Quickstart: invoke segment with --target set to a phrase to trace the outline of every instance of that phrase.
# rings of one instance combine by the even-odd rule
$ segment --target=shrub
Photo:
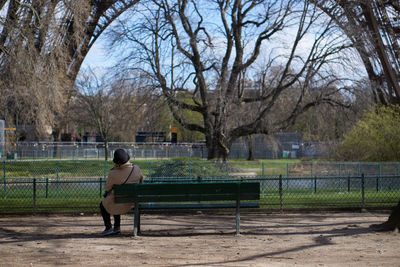
[[[337,151],[337,156],[340,160],[353,161],[400,161],[400,106],[376,106],[361,119],[345,137],[343,142],[339,147]]]
[[[171,160],[173,161],[164,161],[151,164],[151,177],[199,177],[214,177],[225,176],[226,172],[225,166],[221,169],[221,164],[217,164],[212,162],[194,162]]]

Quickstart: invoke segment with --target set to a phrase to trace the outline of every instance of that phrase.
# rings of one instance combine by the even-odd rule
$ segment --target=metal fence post
[[[46,187],[45,198],[48,198],[48,190],[49,182],[47,177],[46,180]]]
[[[102,187],[102,179],[100,176],[99,181],[99,190],[100,198],[104,196],[103,195],[102,190],[103,192]]]
[[[36,178],[33,178],[33,214],[36,215]]]
[[[351,190],[351,181],[350,174],[347,179],[347,188],[348,190],[346,191],[350,192]]]
[[[106,178],[106,174],[107,176],[106,170],[107,166],[107,162],[105,159],[104,163],[103,176],[105,180]]]
[[[7,199],[7,194],[6,179],[6,162],[7,161],[3,160],[3,174],[4,190],[4,199]]]
[[[286,181],[287,192],[289,192],[289,163],[287,163],[286,168],[287,168],[286,173],[287,180],[286,178],[287,183]]]
[[[282,213],[283,210],[283,186],[282,175],[279,175],[279,188],[280,204],[280,209]]]
[[[362,209],[366,208],[365,207],[365,180],[364,173],[362,173],[361,178],[361,186],[362,202]]]
[[[382,165],[383,164],[379,163],[379,175],[376,180],[376,191],[379,192],[380,190],[381,184],[380,186],[381,182],[380,179],[381,181],[382,172]]]
[[[317,179],[315,175],[314,174],[314,164],[312,161],[311,166],[311,177],[314,177],[313,182],[313,193],[316,193],[317,189]]]
[[[288,179],[289,175],[289,163],[287,163],[286,166],[286,176]]]
[[[262,162],[262,178],[264,178],[264,162]]]
[[[59,198],[59,163],[61,162],[57,161],[56,166],[56,198]]]
[[[316,193],[317,191],[317,177],[314,177],[314,182],[313,193]]]

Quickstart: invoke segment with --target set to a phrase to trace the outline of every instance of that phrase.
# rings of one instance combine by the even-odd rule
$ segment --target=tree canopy
[[[336,61],[340,52],[348,48],[344,39],[337,35],[328,34],[334,30],[333,22],[310,4],[296,1],[192,1],[181,0],[177,1],[142,1],[135,6],[134,17],[129,16],[113,29],[115,41],[124,47],[125,62],[128,67],[147,74],[153,79],[155,85],[163,94],[175,119],[185,128],[203,133],[206,138],[209,158],[227,159],[233,141],[240,137],[258,133],[268,134],[284,129],[293,123],[298,115],[312,107],[322,103],[329,103],[333,105],[344,105],[339,92],[344,88],[333,85],[341,79],[325,66]],[[202,120],[195,122],[187,121],[183,115],[185,110],[201,114]],[[180,90],[191,94],[192,103],[185,102],[177,97]],[[271,45],[273,40],[282,42],[286,47],[275,47]],[[291,40],[284,40],[281,35],[291,32]],[[280,48],[278,53],[273,50]]]

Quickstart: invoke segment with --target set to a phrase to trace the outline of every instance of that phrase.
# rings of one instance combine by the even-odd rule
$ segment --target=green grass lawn
[[[77,213],[82,212],[97,212],[99,203],[101,200],[101,192],[98,190],[71,190],[57,191],[52,189],[49,193],[42,189],[37,192],[36,197],[36,212],[73,212]],[[362,198],[360,192],[318,192],[320,193],[303,192],[293,189],[288,193],[282,195],[282,209],[295,208],[305,209],[316,208],[362,208]],[[34,211],[34,203],[32,191],[24,190],[14,190],[4,195],[4,192],[0,193],[0,213],[22,213]],[[400,191],[380,192],[369,191],[365,193],[365,207],[391,207],[396,205],[400,198]],[[280,208],[280,197],[277,191],[267,190],[267,192],[261,195],[260,204],[260,208]]]

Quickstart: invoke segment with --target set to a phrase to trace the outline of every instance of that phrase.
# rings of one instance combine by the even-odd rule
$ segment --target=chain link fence
[[[2,147],[0,144],[0,158],[15,159],[92,159],[105,160],[105,144],[101,142],[18,142]],[[334,154],[334,150],[337,144],[324,142],[308,142],[292,141],[284,139],[277,141],[265,140],[258,138],[252,145],[253,148],[252,153],[255,159],[310,158],[331,158]],[[207,149],[205,143],[180,143],[176,144],[170,143],[141,143],[119,142],[110,142],[108,158],[112,158],[113,152],[118,148],[125,148],[133,159],[156,159],[179,158],[196,158],[203,159],[207,158]],[[250,153],[249,148],[250,144],[246,140],[242,138],[233,143],[229,157],[231,159],[247,159]]]
[[[191,181],[195,182],[208,181],[231,181],[252,180],[259,181],[261,185],[261,207],[269,209],[316,208],[378,208],[395,206],[400,199],[400,163],[343,163],[311,162],[245,162],[235,161],[226,163],[202,161],[141,161],[137,160],[133,162],[140,167],[145,177],[145,182],[170,182]],[[98,207],[103,194],[106,177],[109,169],[113,166],[112,162],[100,161],[2,161],[2,187],[0,191],[0,213],[42,213],[65,212],[98,212]]]
[[[8,159],[68,159],[72,160],[79,159],[92,159],[104,160],[106,155],[105,144],[101,142],[19,142],[12,145],[8,145],[7,152],[3,155]],[[207,158],[207,150],[204,143],[197,144],[195,143],[182,143],[178,144],[164,143],[133,143],[111,142],[108,144],[109,148],[108,158],[112,158],[114,151],[119,148],[125,148],[133,159],[153,159],[176,158]]]

